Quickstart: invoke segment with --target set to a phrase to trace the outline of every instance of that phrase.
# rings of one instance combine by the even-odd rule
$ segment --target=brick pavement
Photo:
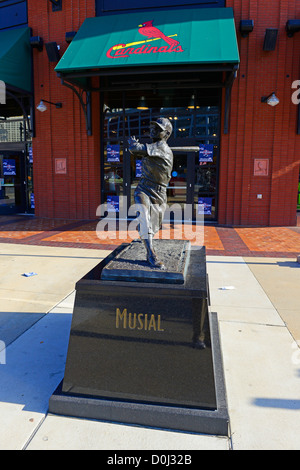
[[[129,241],[137,237],[137,232],[129,225],[129,237],[125,227],[116,227],[117,231],[101,231],[96,232],[98,221],[82,220],[47,219],[34,217],[18,216],[0,216],[0,243],[12,243],[34,245],[55,246],[112,250],[121,243]],[[300,252],[300,216],[298,216],[298,227],[226,227],[209,225],[204,227],[204,242],[208,255],[278,257],[295,258]],[[182,226],[178,224],[174,224],[170,227],[164,225],[157,238],[189,238],[196,246],[203,237],[201,229],[194,227],[185,227],[184,233]]]

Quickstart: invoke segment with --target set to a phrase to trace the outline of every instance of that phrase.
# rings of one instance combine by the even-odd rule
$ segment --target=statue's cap
[[[162,129],[166,131],[168,131],[169,135],[171,135],[173,130],[173,128],[171,122],[166,118],[160,117],[155,121],[151,121],[150,124],[154,124],[159,126]]]

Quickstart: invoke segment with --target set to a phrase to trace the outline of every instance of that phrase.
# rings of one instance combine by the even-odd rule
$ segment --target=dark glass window
[[[0,0],[0,30],[10,28],[22,26],[26,26],[28,22],[27,9],[27,0]]]
[[[183,7],[190,8],[201,7],[205,8],[212,7],[225,7],[225,0],[143,0],[143,3],[139,0],[127,0],[126,2],[123,0],[96,0],[96,12],[97,16],[114,13],[128,11],[150,9],[174,8]]]

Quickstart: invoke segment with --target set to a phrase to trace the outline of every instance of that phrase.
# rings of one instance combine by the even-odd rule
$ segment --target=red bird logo
[[[159,38],[163,39],[166,43],[172,46],[176,46],[179,45],[179,41],[175,40],[170,37],[166,36],[163,32],[158,29],[157,27],[153,26],[153,20],[151,20],[139,25],[139,33],[149,38],[150,39],[155,38]]]
[[[122,44],[118,44],[111,47],[106,51],[106,56],[111,59],[116,59],[125,57],[129,57],[131,55],[136,56],[137,54],[174,53],[179,53],[184,52],[179,42],[172,38],[178,34],[175,34],[167,36],[161,31],[157,28],[153,26],[153,20],[145,22],[139,26],[139,33],[148,38],[146,40]],[[162,39],[170,46],[152,47],[145,43],[147,43],[161,39]],[[141,47],[140,44],[144,44]]]

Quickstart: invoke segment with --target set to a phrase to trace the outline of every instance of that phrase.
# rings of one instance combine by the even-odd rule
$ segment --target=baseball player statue
[[[148,264],[156,268],[165,269],[164,265],[159,259],[153,248],[153,238],[160,228],[162,224],[167,202],[167,187],[170,180],[173,166],[173,154],[167,143],[168,138],[171,136],[173,128],[171,122],[166,118],[161,117],[154,121],[150,121],[150,136],[152,139],[152,143],[142,144],[133,136],[128,140],[130,153],[136,156],[143,157],[142,162],[142,175],[134,194],[135,203],[139,206],[139,224],[138,229],[140,237],[146,247]]]

